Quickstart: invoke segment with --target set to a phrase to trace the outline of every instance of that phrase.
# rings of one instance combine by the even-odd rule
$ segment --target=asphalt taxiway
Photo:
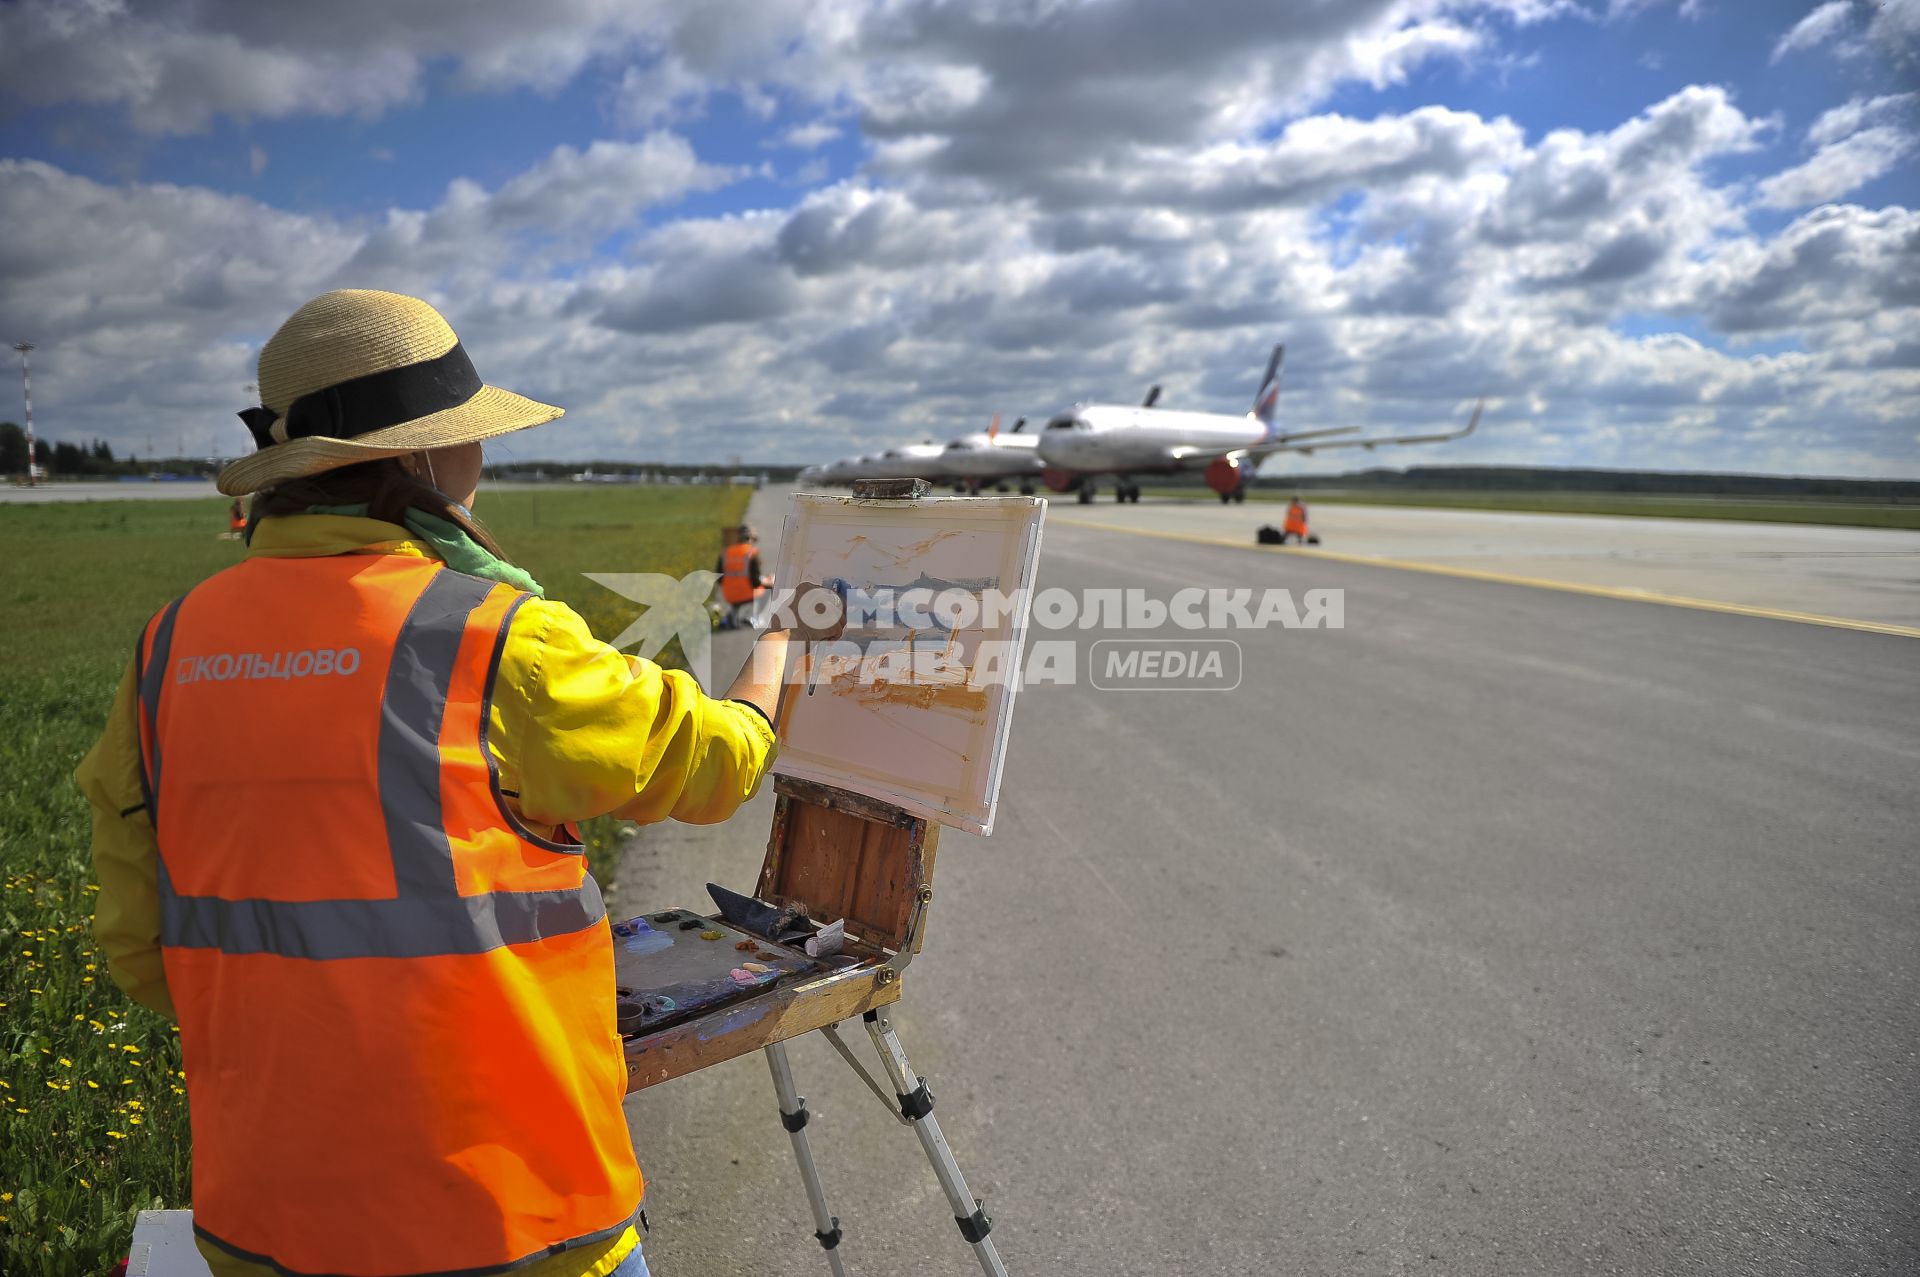
[[[1344,590],[1344,628],[1236,630],[1244,671],[1234,691],[1101,691],[1085,680],[1022,692],[995,836],[943,838],[929,942],[906,979],[901,1031],[1013,1273],[1079,1274],[1915,1271],[1920,1260],[1920,878],[1913,873],[1920,738],[1920,642],[1911,637],[1253,548],[1262,510],[1142,506],[1118,510],[1055,505],[1043,548],[1042,585],[1078,590]],[[825,1272],[762,1060],[750,1056],[633,1097],[627,1110],[651,1185],[649,1254],[660,1273]],[[792,1054],[851,1273],[977,1273],[915,1141],[820,1041],[797,1042]],[[766,794],[725,827],[647,829],[622,869],[621,908],[705,905],[704,881],[752,882],[771,809]],[[1588,550],[1561,537],[1547,558],[1622,568],[1613,547],[1630,534],[1661,591],[1709,597],[1745,589],[1695,556],[1685,582],[1669,579],[1649,520],[1607,520]],[[1853,592],[1776,601],[1865,620],[1912,617],[1912,559]],[[1448,527],[1516,517],[1538,542],[1543,516],[1419,515],[1414,548],[1429,562],[1473,536]],[[1330,506],[1314,513],[1326,550],[1354,549],[1371,514]],[[765,492],[753,513],[770,542],[781,494]],[[1088,646],[1102,631],[1034,635]],[[738,661],[743,636],[728,635],[718,666]],[[1086,525],[1119,517],[1154,535]],[[1701,538],[1752,545],[1715,527]]]

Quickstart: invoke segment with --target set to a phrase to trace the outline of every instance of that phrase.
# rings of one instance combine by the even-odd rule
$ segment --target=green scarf
[[[408,506],[403,515],[403,524],[413,536],[429,544],[448,567],[465,574],[510,585],[518,589],[544,598],[543,587],[525,570],[496,556],[475,541],[456,523]],[[368,504],[309,507],[306,513],[370,518]]]

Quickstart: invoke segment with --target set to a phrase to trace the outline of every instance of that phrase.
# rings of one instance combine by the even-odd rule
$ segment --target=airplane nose
[[[1090,422],[1076,414],[1062,414],[1049,421],[1040,437],[1036,450],[1041,460],[1057,465],[1069,465],[1077,458],[1085,455],[1092,431]]]

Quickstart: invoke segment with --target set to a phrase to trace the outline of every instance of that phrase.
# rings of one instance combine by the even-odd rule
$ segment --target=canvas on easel
[[[781,752],[774,771],[863,793],[939,823],[980,834],[990,834],[1010,726],[1045,504],[1034,498],[925,498],[909,501],[796,493],[785,522],[777,581],[821,583],[841,594],[848,604],[848,626],[840,640],[811,649],[805,685],[787,688],[778,718]]]
[[[754,897],[709,885],[722,917],[670,908],[614,925],[617,1011],[633,1091],[757,1050],[765,1053],[821,1246],[834,1277],[845,1277],[840,1221],[830,1213],[807,1130],[811,1115],[797,1091],[785,1042],[817,1030],[920,1141],[964,1239],[987,1277],[1006,1277],[983,1201],[973,1197],[941,1130],[926,1079],[914,1072],[894,1027],[902,977],[925,937],[940,824],[989,834],[1002,770],[1044,506],[1028,499],[927,499],[923,480],[874,480],[857,484],[853,498],[796,496],[783,539],[779,580],[805,583],[806,598],[784,601],[805,633],[807,600],[827,588],[845,604],[845,630],[803,652],[803,680],[785,684],[775,718],[781,742],[773,822]],[[838,1030],[857,1016],[878,1053],[881,1078],[863,1067]]]

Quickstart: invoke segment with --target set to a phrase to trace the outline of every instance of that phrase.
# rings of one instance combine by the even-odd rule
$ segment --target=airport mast
[[[31,342],[21,341],[14,344],[13,349],[19,352],[22,363],[23,392],[25,404],[25,430],[27,453],[27,484],[32,487],[36,480],[35,441],[31,401],[29,352],[36,347]]]

